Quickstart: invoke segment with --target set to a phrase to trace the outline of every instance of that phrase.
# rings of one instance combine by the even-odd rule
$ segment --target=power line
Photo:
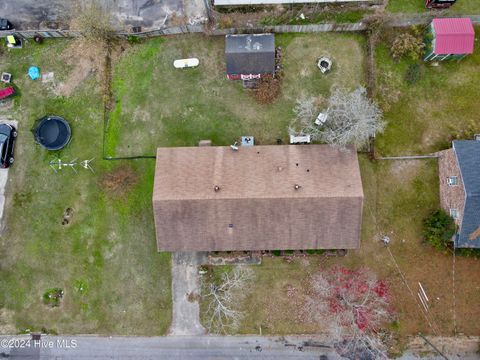
[[[421,306],[417,300],[411,288],[408,284],[404,275],[399,266],[390,249],[387,245],[386,247],[399,273],[400,274],[405,285],[409,291],[412,297],[412,298],[417,305],[420,311],[428,322],[428,324],[436,336],[437,334],[438,336],[438,330],[433,325],[426,313],[422,310]]]

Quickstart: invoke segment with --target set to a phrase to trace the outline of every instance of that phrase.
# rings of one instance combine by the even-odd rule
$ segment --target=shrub
[[[281,250],[275,250],[271,251],[274,256],[280,256],[281,254]]]
[[[95,1],[91,3],[82,5],[76,5],[74,16],[71,22],[71,28],[80,31],[85,38],[90,42],[101,42],[112,39],[114,33],[114,29],[112,25],[113,19],[110,13]]]
[[[430,214],[424,221],[424,237],[426,241],[439,250],[444,250],[448,248],[450,244],[451,239],[456,231],[456,227],[453,218],[448,215],[447,213],[442,210],[437,210]]]
[[[461,256],[467,257],[480,258],[480,249],[468,248],[463,248],[459,249],[456,249],[456,255]]]
[[[365,20],[367,29],[367,33],[371,36],[372,36],[376,37],[384,32],[386,19],[384,15],[379,13],[370,16]]]
[[[392,56],[395,60],[399,60],[404,57],[408,57],[413,60],[417,60],[419,59],[424,47],[423,39],[421,37],[413,35],[409,33],[404,33],[399,35],[398,35],[392,44],[391,51]]]
[[[62,289],[60,288],[51,288],[46,291],[43,296],[43,300],[45,304],[52,307],[56,307],[59,306],[64,293]]]
[[[416,63],[412,64],[410,64],[407,69],[407,71],[405,75],[405,80],[407,84],[412,85],[416,83],[420,78],[422,74],[422,69],[420,64]]]
[[[128,43],[133,44],[141,43],[140,42],[140,38],[137,36],[132,35],[128,35],[127,39]]]
[[[319,254],[320,255],[324,254],[325,250],[321,249],[308,249],[310,250],[306,250],[306,253],[311,255],[315,254]]]
[[[219,21],[218,24],[219,28],[224,29],[231,28],[234,26],[234,22],[232,17],[228,16],[222,16]]]

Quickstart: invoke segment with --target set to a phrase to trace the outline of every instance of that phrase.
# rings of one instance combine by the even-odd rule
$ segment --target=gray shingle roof
[[[456,247],[463,248],[480,248],[480,157],[480,141],[468,140],[460,140],[452,142],[462,176],[465,189],[466,197],[463,218],[459,235],[456,243]]]
[[[244,74],[268,74],[274,73],[275,67],[275,40],[273,34],[251,34],[249,35],[227,35],[225,47],[226,63],[226,68],[227,74],[233,75]]]

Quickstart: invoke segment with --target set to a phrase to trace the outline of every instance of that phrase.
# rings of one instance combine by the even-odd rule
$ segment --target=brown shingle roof
[[[158,148],[153,200],[158,249],[164,251],[193,250],[198,251],[300,249],[333,248],[355,248],[359,247],[363,193],[357,156],[354,150],[342,151],[326,145],[286,146],[266,146],[242,147],[237,152],[227,147]]]

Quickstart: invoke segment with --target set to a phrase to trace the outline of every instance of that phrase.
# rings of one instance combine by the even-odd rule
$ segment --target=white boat
[[[199,64],[199,59],[195,58],[189,58],[185,59],[181,59],[175,60],[173,64],[175,68],[179,69],[188,68],[193,68],[198,66]]]

